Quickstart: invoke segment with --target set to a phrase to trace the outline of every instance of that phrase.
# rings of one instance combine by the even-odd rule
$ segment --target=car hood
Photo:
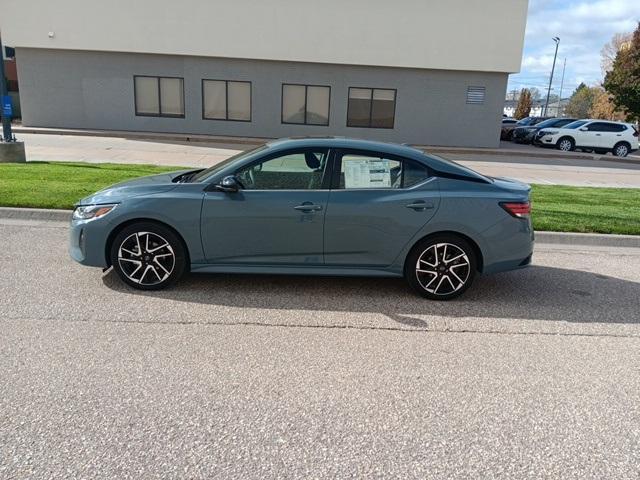
[[[194,170],[192,169],[191,169],[137,178],[121,182],[108,187],[84,198],[77,203],[80,205],[118,203],[127,198],[143,195],[165,192],[174,189],[178,185],[174,182],[174,178]]]

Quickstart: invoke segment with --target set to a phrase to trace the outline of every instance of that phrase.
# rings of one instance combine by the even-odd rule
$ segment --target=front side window
[[[588,125],[587,128],[588,131],[601,132],[607,132],[611,131],[609,125],[609,124],[601,122],[595,122]]]
[[[347,127],[380,128],[394,128],[396,94],[396,90],[390,89],[349,88],[349,94],[347,120]]]
[[[290,84],[282,84],[282,110],[281,119],[283,124],[295,124],[329,126],[330,92],[330,86],[324,86],[304,85]]]
[[[184,104],[184,83],[183,78],[146,76],[134,76],[135,115],[140,116],[147,116],[170,117],[184,118],[185,113]]]
[[[243,81],[213,80],[203,79],[202,84],[203,108],[203,119],[219,120],[242,121],[248,122],[251,121],[251,82]]]
[[[316,190],[322,188],[324,175],[327,165],[328,151],[321,149],[306,149],[297,151],[292,151],[243,168],[235,174],[245,190]]]
[[[429,176],[428,168],[420,163],[404,159],[388,158],[383,155],[373,153],[367,154],[349,154],[342,155],[340,173],[339,189],[393,189],[408,188],[426,180]]]

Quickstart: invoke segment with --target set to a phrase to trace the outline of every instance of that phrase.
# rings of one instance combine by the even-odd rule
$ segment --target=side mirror
[[[214,186],[216,190],[229,193],[238,192],[240,188],[240,184],[235,176],[231,175],[223,178],[221,182]]]

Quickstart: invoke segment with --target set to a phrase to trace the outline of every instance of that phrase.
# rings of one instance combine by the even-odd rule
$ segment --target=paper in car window
[[[343,163],[345,188],[349,189],[366,188],[391,188],[391,179],[390,164],[389,160],[383,159],[364,159],[360,158],[356,159],[347,158],[343,158]]]

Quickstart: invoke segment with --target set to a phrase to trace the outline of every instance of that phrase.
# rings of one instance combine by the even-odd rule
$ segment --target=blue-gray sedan
[[[430,299],[445,300],[458,296],[469,287],[478,272],[487,274],[521,268],[531,264],[534,243],[530,214],[530,186],[513,180],[487,177],[457,164],[407,146],[340,138],[281,139],[239,154],[212,167],[151,176],[116,184],[80,201],[73,214],[70,239],[70,255],[83,265],[106,268],[113,267],[122,280],[132,287],[145,290],[160,289],[175,283],[186,271],[264,274],[348,275],[404,277],[417,292]]]

